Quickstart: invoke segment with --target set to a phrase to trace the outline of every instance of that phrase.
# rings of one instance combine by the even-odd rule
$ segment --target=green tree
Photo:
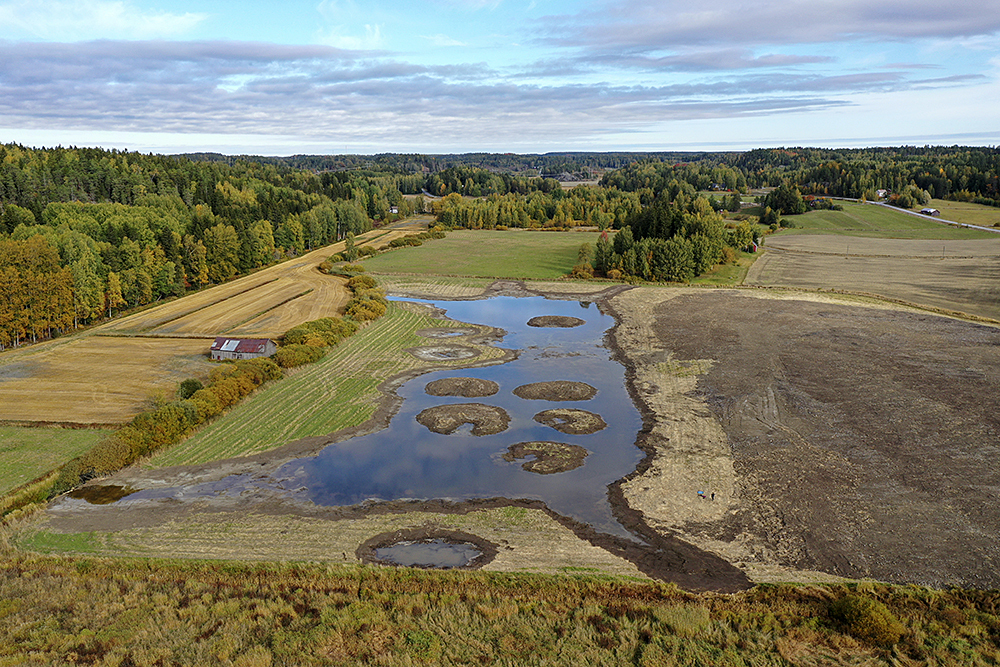
[[[109,272],[107,280],[106,293],[106,302],[108,310],[108,317],[113,317],[113,308],[118,308],[126,303],[122,293],[122,287],[120,279],[117,273],[113,272]]]
[[[238,235],[234,227],[220,223],[205,231],[204,244],[206,252],[206,260],[208,277],[212,282],[219,283],[229,280],[236,274],[239,260],[239,251],[240,247]]]

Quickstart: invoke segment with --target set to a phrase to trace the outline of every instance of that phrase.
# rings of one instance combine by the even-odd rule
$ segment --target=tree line
[[[411,212],[417,204],[405,198],[384,174],[347,174],[319,175],[268,165],[241,163],[234,165],[199,163],[179,158],[94,149],[29,149],[16,145],[0,146],[0,312],[0,349],[44,338],[115,314],[120,309],[140,306],[210,284],[216,284],[283,259],[371,229],[373,225]]]

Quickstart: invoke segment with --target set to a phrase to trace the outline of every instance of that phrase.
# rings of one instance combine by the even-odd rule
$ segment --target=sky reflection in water
[[[556,512],[590,524],[598,531],[626,536],[630,534],[614,520],[607,498],[607,485],[633,471],[643,454],[634,444],[642,422],[624,386],[624,370],[602,345],[603,335],[615,322],[590,303],[529,298],[499,297],[479,301],[435,303],[453,320],[490,325],[507,331],[500,346],[522,350],[517,361],[476,369],[456,369],[425,374],[405,384],[397,393],[405,400],[387,430],[329,445],[315,457],[291,461],[273,475],[285,489],[307,488],[304,496],[319,505],[352,505],[368,500],[426,499],[521,498],[542,500]],[[476,402],[502,407],[512,416],[508,430],[492,436],[472,436],[468,424],[452,435],[434,434],[415,420],[416,415],[426,408],[442,404]],[[520,468],[524,461],[506,462],[501,457],[511,444],[534,440],[547,440],[579,445],[590,451],[582,468],[543,476]],[[566,435],[532,420],[537,412],[556,407],[578,408],[601,414],[609,428],[590,435]],[[584,381],[599,389],[591,401],[559,402],[520,399],[511,392],[522,384],[558,380]],[[498,394],[486,398],[434,397],[424,393],[427,383],[446,377],[474,377],[492,380],[501,385]],[[560,315],[581,318],[587,323],[573,328],[536,328],[525,323],[539,315]],[[446,341],[427,339],[430,347]]]

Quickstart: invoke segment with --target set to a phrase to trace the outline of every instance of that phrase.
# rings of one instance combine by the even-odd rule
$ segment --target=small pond
[[[443,539],[433,539],[424,541],[403,541],[387,546],[374,549],[374,560],[399,566],[444,569],[466,567],[483,553],[473,544],[463,543],[459,544],[451,543]]]

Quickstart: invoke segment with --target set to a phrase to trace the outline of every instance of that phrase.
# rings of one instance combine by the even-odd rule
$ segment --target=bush
[[[902,624],[882,603],[868,597],[852,594],[833,602],[830,608],[830,615],[841,624],[845,632],[863,641],[882,646],[890,646],[898,642],[904,631]]]
[[[363,257],[372,256],[378,254],[378,250],[371,246],[364,246],[358,249],[359,257]]]
[[[188,399],[197,391],[203,388],[203,385],[198,379],[190,378],[183,381],[180,385],[178,392],[178,396],[182,399]]]
[[[310,363],[317,361],[323,357],[325,353],[325,348],[302,344],[291,344],[279,348],[273,356],[274,361],[282,368],[290,368]]]
[[[325,260],[317,267],[321,272],[325,274],[329,274],[333,268],[333,263],[329,260]]]
[[[330,317],[308,322],[293,328],[286,333],[283,338],[283,345],[298,344],[311,344],[315,345],[317,341],[322,341],[321,346],[333,346],[357,331],[357,324],[340,318]]]
[[[354,291],[358,291],[360,289],[371,289],[377,287],[377,282],[372,276],[366,275],[358,275],[349,279],[347,284],[348,288]]]

